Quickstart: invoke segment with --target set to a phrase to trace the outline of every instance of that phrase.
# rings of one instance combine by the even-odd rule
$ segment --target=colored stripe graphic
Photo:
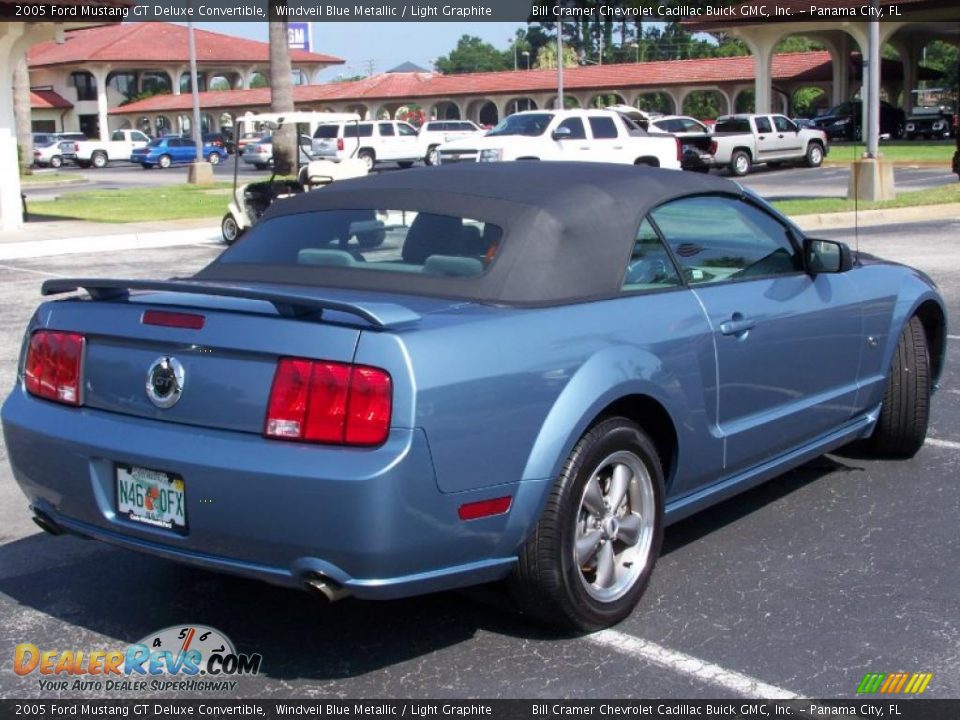
[[[856,690],[856,694],[872,694],[876,693],[885,694],[923,694],[933,677],[933,673],[866,673]]]

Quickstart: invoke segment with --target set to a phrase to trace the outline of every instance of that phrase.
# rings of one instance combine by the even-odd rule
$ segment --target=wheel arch
[[[612,354],[601,353],[585,363],[569,382],[548,413],[530,451],[522,476],[524,480],[538,480],[556,478],[575,445],[590,428],[608,417],[621,415],[638,423],[650,436],[661,457],[667,490],[678,472],[681,428],[693,429],[697,424],[694,409],[687,406],[688,399],[682,389],[683,383],[676,377],[655,357],[647,353],[640,356],[624,357],[619,351]],[[624,377],[624,368],[630,368],[632,377]]]
[[[922,323],[926,337],[930,359],[932,384],[936,385],[941,375],[945,361],[947,329],[945,312],[940,304],[932,299],[926,299],[919,304],[910,317],[916,315]]]
[[[660,167],[660,163],[658,158],[653,156],[641,156],[634,161],[634,165],[643,165],[653,167]]]

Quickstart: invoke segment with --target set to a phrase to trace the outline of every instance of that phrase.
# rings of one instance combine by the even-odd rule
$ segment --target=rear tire
[[[373,151],[366,149],[359,151],[357,157],[366,165],[368,172],[374,169],[375,162],[375,156]]]
[[[928,428],[930,403],[930,361],[925,331],[919,318],[914,315],[907,324],[897,343],[878,422],[868,442],[869,449],[876,455],[897,458],[909,458],[916,454],[924,444]]]
[[[107,166],[108,161],[108,157],[106,153],[102,151],[95,151],[91,157],[91,162],[93,166],[98,169],[101,169]]]
[[[50,160],[50,166],[55,169],[61,168],[62,164],[62,158],[58,155],[54,155]]]
[[[433,166],[439,164],[439,156],[438,149],[439,145],[431,145],[428,149],[424,161],[427,166]]]
[[[731,174],[735,176],[740,177],[747,175],[750,171],[751,165],[751,160],[749,154],[742,150],[735,150],[731,156],[729,167]]]
[[[221,160],[220,155],[215,152],[211,152],[208,157],[208,162],[212,165],[216,165],[220,164]]]
[[[660,461],[653,443],[637,424],[621,416],[604,420],[588,431],[573,449],[553,487],[542,514],[521,551],[517,566],[507,584],[520,610],[546,623],[580,631],[590,631],[616,624],[632,612],[649,582],[663,537],[663,479]]]

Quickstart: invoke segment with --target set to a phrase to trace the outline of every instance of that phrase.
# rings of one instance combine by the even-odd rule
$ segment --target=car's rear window
[[[728,132],[735,133],[750,133],[751,129],[748,118],[731,118],[729,119],[721,120],[716,123],[715,132],[720,133]]]
[[[315,131],[313,136],[314,138],[335,139],[338,133],[338,125],[319,125]]]
[[[362,271],[380,271],[465,278],[482,276],[493,261],[500,247],[502,231],[499,226],[475,219],[407,210],[352,209],[315,211],[270,218],[254,226],[247,235],[218,258],[217,264],[262,264],[276,266],[322,267]]]

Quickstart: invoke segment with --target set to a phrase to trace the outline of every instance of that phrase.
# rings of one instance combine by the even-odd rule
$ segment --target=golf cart
[[[957,109],[957,104],[955,100],[949,97],[950,93],[942,88],[928,88],[911,92],[916,98],[913,109],[907,118],[904,136],[906,140],[923,139],[949,139],[955,131],[954,124],[954,119]]]
[[[354,157],[346,158],[338,162],[312,159],[303,146],[297,148],[297,171],[296,178],[285,177],[277,178],[275,172],[268,180],[238,185],[239,153],[234,158],[233,188],[228,209],[222,220],[221,227],[223,239],[228,245],[234,243],[244,232],[255,224],[261,216],[276,200],[324,187],[336,181],[364,176],[369,172],[364,162]],[[277,113],[245,114],[237,119],[235,130],[237,137],[250,130],[266,129],[273,132],[285,126],[294,126],[297,137],[304,135],[312,135],[316,127],[323,124],[349,122],[359,122],[359,116],[351,113],[331,113],[307,111],[297,111],[289,113]]]

